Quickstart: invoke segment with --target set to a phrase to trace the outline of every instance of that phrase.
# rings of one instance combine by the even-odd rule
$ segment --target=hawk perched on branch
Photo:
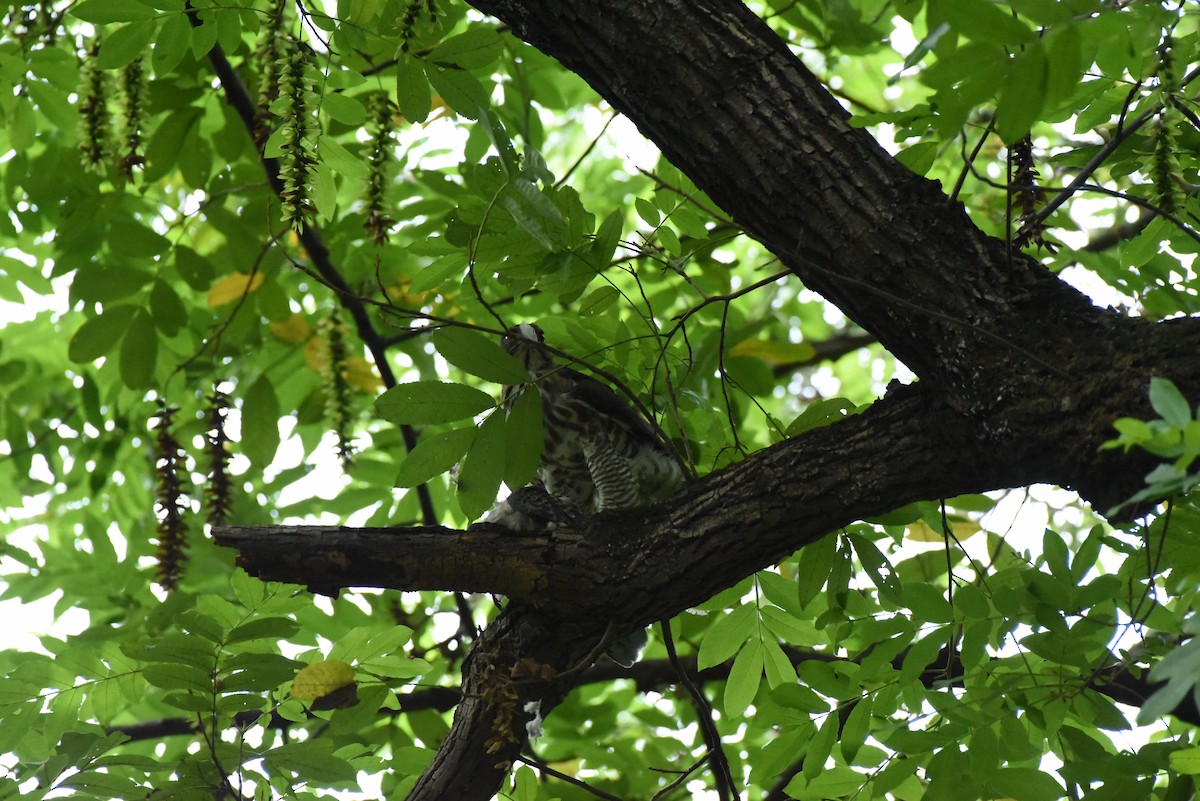
[[[506,331],[501,345],[524,365],[541,395],[544,438],[539,477],[548,495],[575,505],[585,512],[611,511],[629,508],[662,499],[682,486],[684,476],[680,465],[649,423],[604,383],[572,369],[557,365],[546,347],[542,330],[532,323],[522,323]],[[503,400],[506,412],[529,385],[505,386]]]
[[[537,483],[514,491],[507,500],[500,502],[485,519],[519,530],[541,523],[546,527],[568,520],[573,509],[592,512],[620,510],[659,500],[678,489],[684,481],[683,471],[674,456],[652,427],[608,386],[575,370],[557,365],[546,347],[542,330],[532,323],[522,323],[506,331],[501,346],[520,361],[528,372],[541,397],[544,443]],[[637,630],[607,643],[607,656],[625,667],[633,666],[647,642],[645,630]],[[502,401],[507,413],[529,384],[505,386]]]

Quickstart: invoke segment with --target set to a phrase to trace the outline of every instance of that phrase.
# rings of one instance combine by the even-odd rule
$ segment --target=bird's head
[[[507,330],[502,339],[502,346],[504,350],[517,358],[533,377],[539,377],[554,367],[554,361],[544,345],[544,333],[536,324],[523,322]]]

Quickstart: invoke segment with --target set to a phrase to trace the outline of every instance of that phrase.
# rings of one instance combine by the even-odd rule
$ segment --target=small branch
[[[1043,222],[1067,200],[1083,187],[1094,172],[1123,144],[1135,133],[1162,110],[1162,102],[1155,102],[1128,124],[1122,126],[1079,172],[1068,186],[1063,189],[1048,202],[1031,218],[1030,223],[1037,224]],[[1181,88],[1200,76],[1200,66],[1190,72],[1181,83]]]
[[[718,796],[723,801],[728,801],[739,797],[722,743],[720,734],[716,727],[711,705],[700,689],[692,680],[688,672],[680,662],[668,621],[663,619],[660,623],[660,628],[670,661],[682,686],[691,698],[703,738],[708,749],[708,755]]]
[[[580,788],[591,795],[609,801],[624,801],[620,798],[592,786],[570,775],[554,769],[540,759],[522,754],[517,756],[517,761],[529,765],[544,774]]]
[[[786,374],[822,361],[833,361],[878,341],[872,335],[862,332],[844,333],[826,340],[811,343],[814,352],[812,357],[804,360],[774,365],[772,369],[774,376],[779,377]]]
[[[1136,236],[1150,224],[1158,215],[1157,211],[1144,209],[1137,219],[1130,222],[1122,222],[1094,234],[1081,249],[1088,252],[1103,252],[1115,246]]]

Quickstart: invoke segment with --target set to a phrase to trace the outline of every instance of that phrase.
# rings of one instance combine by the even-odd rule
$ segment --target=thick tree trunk
[[[847,120],[847,114],[769,28],[736,0],[476,0],[473,4],[585,78],[741,225],[773,251],[799,279],[838,306],[921,377],[914,387],[895,388],[862,415],[774,446],[691,487],[665,504],[624,515],[587,520],[581,530],[528,539],[487,530],[411,542],[415,551],[364,567],[369,551],[346,549],[324,556],[338,565],[334,576],[315,562],[273,565],[251,542],[222,535],[258,573],[297,582],[502,591],[516,599],[482,636],[464,669],[464,697],[447,740],[409,799],[489,799],[524,740],[525,703],[540,701],[543,715],[567,693],[603,638],[679,612],[842,525],[913,501],[1046,481],[1077,489],[1102,511],[1141,488],[1148,458],[1097,451],[1118,415],[1149,415],[1146,394],[1151,375],[1169,376],[1192,398],[1200,394],[1200,324],[1191,319],[1156,325],[1097,308],[1030,258],[981,232],[934,184],[911,173]],[[397,540],[365,539],[355,547],[394,548]]]

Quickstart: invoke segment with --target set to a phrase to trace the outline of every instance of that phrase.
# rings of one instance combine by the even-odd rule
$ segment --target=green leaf
[[[333,220],[337,210],[337,180],[329,164],[323,160],[319,160],[313,173],[312,188],[313,204],[318,214],[323,220]]]
[[[762,621],[769,631],[784,641],[798,644],[808,642],[812,634],[811,624],[792,615],[777,607],[766,605],[762,605],[759,610]]]
[[[743,604],[730,611],[714,622],[705,634],[698,653],[698,669],[702,670],[722,662],[731,657],[754,632],[757,618],[756,609],[752,604]]]
[[[432,381],[420,381],[392,387],[375,399],[375,407],[382,417],[397,425],[410,424],[420,425],[452,422],[469,418],[495,405],[494,399],[478,389],[460,384]]]
[[[489,92],[471,73],[461,69],[447,68],[430,65],[427,74],[430,82],[446,104],[460,115],[468,119],[475,120],[489,104]]]
[[[910,582],[902,585],[901,590],[902,601],[920,618],[930,622],[944,623],[949,622],[953,619],[953,609],[944,592],[941,588],[925,582]]]
[[[367,175],[368,169],[362,160],[353,154],[330,136],[321,136],[318,140],[318,150],[321,160],[340,176],[353,179],[361,179]],[[336,196],[328,202],[336,204]]]
[[[767,679],[768,685],[772,689],[781,685],[795,683],[797,679],[796,671],[789,658],[784,652],[778,642],[772,639],[765,639],[761,640],[764,664],[764,672]]]
[[[1200,774],[1200,747],[1191,747],[1169,752],[1169,762],[1171,769],[1181,774],[1192,775]]]
[[[174,252],[176,273],[193,289],[207,292],[216,277],[216,272],[210,261],[202,257],[193,250],[185,246],[177,246]]]
[[[475,520],[494,503],[504,476],[505,464],[505,430],[503,414],[495,413],[486,419],[480,427],[477,436],[468,451],[458,475],[458,502],[463,513],[469,520]]]
[[[129,305],[120,305],[107,308],[101,315],[84,323],[71,338],[68,348],[68,356],[70,360],[79,363],[91,362],[103,356],[111,350],[126,331],[139,309]]]
[[[1054,801],[1063,797],[1065,789],[1049,774],[1035,768],[1019,767],[1000,767],[990,776],[990,784],[997,797],[1005,797],[1020,801]]]
[[[538,801],[539,795],[537,774],[528,765],[523,765],[513,772],[513,789],[511,794],[507,796],[515,801]]]
[[[805,756],[803,774],[811,782],[826,770],[826,762],[831,753],[839,732],[839,718],[837,714],[827,714],[815,737],[810,740],[807,747]]]
[[[1140,708],[1137,718],[1139,724],[1147,724],[1175,709],[1196,684],[1200,674],[1200,639],[1191,639],[1172,650],[1151,668],[1150,679],[1157,682],[1167,681],[1166,685],[1154,692]]]
[[[330,659],[341,659],[358,664],[368,664],[404,655],[403,646],[412,639],[413,630],[405,626],[393,626],[381,629],[376,626],[362,626],[352,630],[335,645],[330,654]]]
[[[911,646],[902,663],[899,682],[905,684],[917,680],[925,669],[929,665],[937,658],[941,650],[946,645],[947,640],[943,629],[938,629]]]
[[[938,142],[928,141],[930,142],[919,142],[905,148],[896,154],[896,159],[906,166],[915,173],[922,176],[927,174],[934,164],[940,146]]]
[[[181,664],[163,663],[157,663],[144,667],[141,674],[149,684],[164,689],[172,689],[187,690],[209,695],[213,693],[213,678],[210,672],[200,668]]]
[[[431,434],[426,434],[421,437],[416,446],[405,458],[401,464],[395,480],[395,486],[408,488],[422,484],[434,477],[446,473],[461,460],[476,437],[477,431],[476,427],[464,427]]]
[[[117,217],[110,222],[110,234],[114,242],[120,242],[120,253],[125,256],[137,256],[150,257],[160,255],[168,250],[171,244],[170,240],[147,225],[131,217]]]
[[[931,0],[930,7],[937,10],[936,16],[946,18],[955,30],[975,40],[998,43],[1013,46],[1035,41],[1035,34],[1027,25],[1014,15],[988,0]]]
[[[131,22],[114,31],[104,38],[97,59],[97,65],[104,69],[118,69],[125,66],[147,51],[157,28],[157,22],[152,19],[135,22]]]
[[[609,263],[613,258],[619,243],[623,227],[624,218],[619,209],[608,214],[596,233],[590,251],[590,262],[597,271],[607,268]]]
[[[611,285],[604,285],[587,294],[578,304],[578,311],[582,316],[592,317],[604,313],[613,307],[621,297],[620,291]]]
[[[764,659],[761,640],[752,637],[745,647],[740,651],[735,659],[727,679],[723,699],[723,707],[726,715],[736,718],[742,715],[756,696],[763,677]]]
[[[472,330],[460,327],[444,327],[432,334],[433,345],[448,362],[470,374],[500,384],[518,384],[528,381],[530,377],[524,366],[511,355],[503,350],[495,340]]]
[[[180,13],[166,16],[155,40],[151,62],[155,75],[161,77],[168,75],[182,60],[189,50],[191,39],[191,26],[185,14]]]
[[[171,632],[141,646],[125,646],[129,656],[141,661],[181,664],[207,670],[212,667],[214,650],[210,642],[196,634]]]
[[[163,331],[167,336],[173,336],[179,333],[187,323],[187,310],[179,296],[171,286],[162,280],[156,280],[151,290],[149,301],[149,305],[156,327]]]
[[[1046,35],[1044,42],[1047,58],[1047,81],[1045,99],[1047,109],[1052,110],[1069,101],[1080,86],[1084,66],[1082,61],[1081,40],[1078,26],[1074,24],[1058,25]]]
[[[432,62],[457,65],[465,69],[476,69],[484,67],[495,61],[504,49],[498,31],[493,27],[476,25],[462,33],[447,39],[433,49],[426,57]]]
[[[360,101],[343,93],[329,92],[321,99],[321,110],[334,120],[350,126],[360,126],[366,119],[366,109]]]
[[[60,128],[69,130],[72,125],[78,124],[78,111],[70,102],[66,93],[44,81],[28,80],[23,85],[38,108],[46,118]]]
[[[522,393],[508,415],[505,428],[505,470],[504,479],[510,488],[524,487],[533,481],[541,461],[544,443],[541,397],[539,392],[531,389]]]
[[[196,609],[190,609],[179,614],[177,618],[178,623],[187,631],[195,634],[213,643],[222,643],[226,633],[226,628],[215,618]]]
[[[123,798],[131,798],[145,795],[145,788],[131,778],[111,772],[101,772],[97,770],[83,770],[61,781],[58,786],[74,788],[97,797],[118,799]]]
[[[176,166],[185,142],[193,140],[192,133],[203,115],[201,110],[190,106],[172,112],[161,122],[150,136],[145,152],[147,163],[143,179],[149,181],[158,180],[167,174]]]
[[[810,778],[805,774],[796,775],[787,785],[785,791],[788,797],[806,801],[820,801],[837,798],[853,798],[868,784],[867,779],[851,768],[843,766],[834,766],[823,770]]]
[[[795,580],[784,577],[774,570],[764,570],[755,575],[766,599],[780,608],[779,613],[787,617],[790,622],[798,622],[797,618],[802,615],[803,607],[799,600],[798,586]],[[763,610],[763,620],[767,622],[766,606]]]
[[[69,13],[76,18],[89,22],[101,24],[154,19],[159,13],[155,8],[141,0],[84,0],[69,7]]]
[[[825,536],[799,550],[797,558],[797,593],[802,607],[807,606],[820,592],[829,577],[837,547],[837,538],[833,536]]]
[[[856,756],[864,744],[870,729],[873,705],[871,696],[867,695],[856,702],[847,717],[839,739],[839,746],[844,759],[849,763],[853,763]]]
[[[397,74],[397,104],[404,117],[410,122],[421,123],[427,119],[431,108],[431,99],[430,83],[423,64],[406,53],[400,57],[396,66]]]
[[[1185,427],[1192,419],[1191,409],[1186,399],[1173,382],[1165,378],[1155,376],[1150,379],[1150,388],[1149,395],[1151,404],[1155,412],[1170,425],[1179,428]]]
[[[139,309],[130,322],[122,343],[119,364],[121,377],[126,386],[132,389],[143,389],[149,387],[152,381],[156,362],[158,341],[155,327],[152,318],[146,311]]]
[[[286,617],[266,617],[251,620],[232,629],[225,638],[227,644],[259,639],[281,640],[290,637],[298,631],[300,627],[296,621]]]
[[[639,217],[650,226],[654,228],[658,226],[661,218],[658,210],[650,200],[638,196],[635,200],[635,209]]]
[[[960,610],[966,618],[987,619],[993,612],[985,594],[973,584],[962,584],[955,589],[953,599],[954,606]]]
[[[1040,119],[1045,100],[1048,67],[1044,47],[1040,41],[1030,43],[1013,59],[1007,76],[1001,88],[996,108],[996,130],[1005,144],[1010,145],[1024,137],[1029,131],[1034,122]]]
[[[264,372],[248,389],[243,402],[242,415],[242,450],[250,461],[261,469],[270,464],[280,443],[278,424],[281,409],[273,384]]]
[[[266,596],[267,585],[262,581],[249,575],[246,571],[239,568],[234,571],[230,580],[230,585],[237,600],[242,606],[248,609],[256,609],[263,601]],[[217,640],[221,639],[219,634]]]
[[[352,781],[357,776],[357,771],[351,763],[333,753],[331,746],[323,742],[310,740],[282,745],[267,752],[263,757],[264,761],[272,771],[283,771],[300,776],[311,782],[326,783]]]

